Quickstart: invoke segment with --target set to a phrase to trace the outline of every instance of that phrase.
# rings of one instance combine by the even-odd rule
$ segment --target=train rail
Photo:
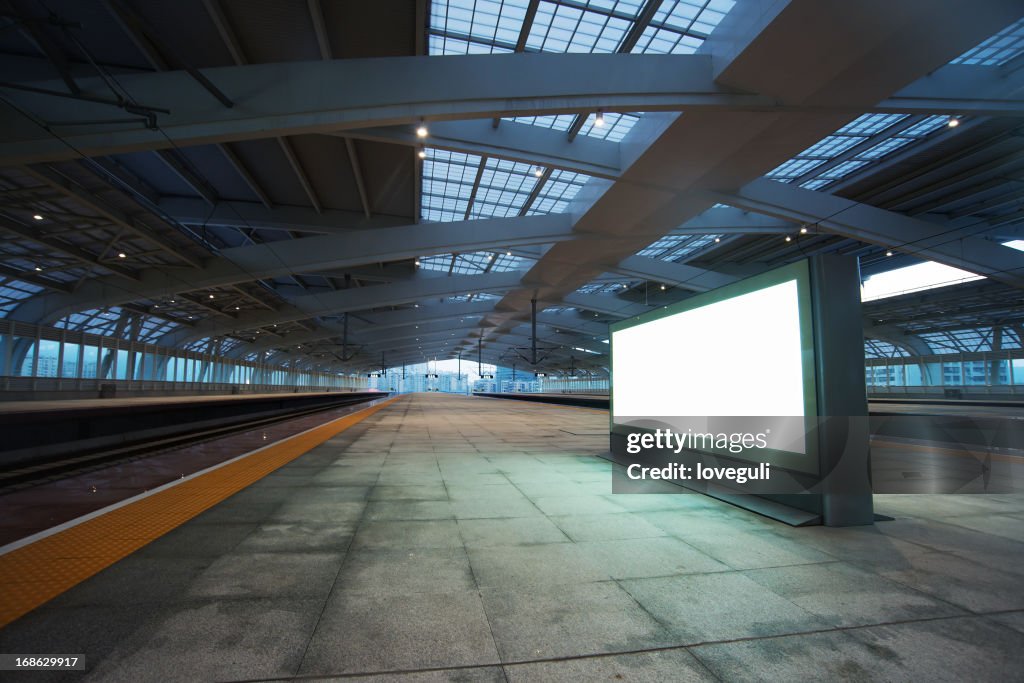
[[[259,413],[250,419],[233,417],[229,423],[212,425],[207,421],[195,423],[184,423],[170,433],[153,434],[142,432],[136,437],[127,434],[120,445],[94,444],[77,445],[73,442],[63,443],[58,451],[49,450],[23,464],[7,467],[0,471],[0,495],[79,474],[158,455],[177,448],[199,444],[235,434],[275,425],[291,420],[365,403],[387,397],[385,393],[369,394],[359,393],[350,395],[339,394],[324,404],[281,411],[274,414]]]

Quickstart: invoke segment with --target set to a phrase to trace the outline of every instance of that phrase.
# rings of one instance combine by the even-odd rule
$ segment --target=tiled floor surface
[[[84,680],[163,681],[230,681],[384,673],[372,680],[559,681],[1020,680],[1024,671],[1024,495],[878,496],[875,510],[895,518],[866,529],[792,528],[699,495],[612,495],[610,464],[596,456],[607,446],[607,412],[499,400],[420,394],[401,400],[1,631],[0,653],[86,653],[89,671]],[[57,674],[33,674],[33,681],[60,678]]]

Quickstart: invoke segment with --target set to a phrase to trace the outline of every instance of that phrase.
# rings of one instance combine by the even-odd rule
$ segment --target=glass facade
[[[310,369],[301,361],[276,362],[268,358],[269,352],[261,359],[235,359],[221,355],[231,344],[202,340],[186,348],[176,349],[64,329],[0,320],[0,389],[24,388],[89,389],[102,382],[117,381],[146,384],[151,389],[156,384],[206,385],[181,387],[196,390],[215,385],[232,385],[267,388],[276,387],[301,387],[331,389],[366,389],[366,381],[362,375]],[[220,353],[208,352],[219,347]],[[142,388],[134,384],[126,388]]]

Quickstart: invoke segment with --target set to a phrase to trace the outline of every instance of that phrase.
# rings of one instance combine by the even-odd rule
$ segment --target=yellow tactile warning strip
[[[273,444],[238,459],[43,538],[0,556],[0,627],[4,626],[184,523],[199,514],[401,398],[395,397],[364,410],[345,416]]]

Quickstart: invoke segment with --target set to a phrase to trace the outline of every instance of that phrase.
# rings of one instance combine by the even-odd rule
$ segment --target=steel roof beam
[[[7,164],[73,158],[78,153],[93,156],[152,149],[199,144],[414,123],[424,116],[431,121],[556,113],[591,108],[598,101],[609,111],[641,111],[778,106],[777,100],[739,92],[714,83],[709,55],[547,54],[469,55],[451,59],[408,57],[254,64],[206,69],[209,78],[237,100],[231,109],[212,108],[186,72],[122,74],[118,82],[137,101],[172,112],[158,117],[160,131],[130,124],[68,127],[58,141],[16,112],[7,110],[0,114],[0,163]],[[109,107],[92,102],[60,100],[31,92],[13,91],[7,95],[14,103],[44,119],[54,118],[90,120],[109,117]],[[84,92],[102,91],[104,85],[95,78],[80,81]],[[490,74],[486,80],[474,76],[483,70]],[[34,83],[43,88],[52,82]]]
[[[275,311],[242,311],[233,325],[211,319],[199,321],[192,330],[176,330],[163,337],[159,343],[174,346],[208,336],[217,336],[235,331],[347,312],[362,311],[463,294],[467,292],[500,292],[519,285],[523,274],[520,270],[507,272],[417,279],[410,281],[306,295],[291,300],[288,305]]]
[[[348,130],[337,133],[342,136],[403,145],[418,148],[425,144],[432,148],[503,159],[573,171],[599,177],[616,178],[620,169],[619,143],[583,136],[573,143],[567,142],[563,132],[526,124],[507,121],[496,130],[485,120],[432,121],[429,126],[429,136],[425,139],[416,135],[414,126],[406,125]]]
[[[721,202],[785,219],[814,225],[817,232],[825,232],[883,246],[904,253],[963,269],[1020,288],[1024,288],[1024,253],[974,236],[974,228],[949,228],[834,196],[760,178],[747,184],[735,194],[713,193]]]
[[[410,224],[407,217],[375,215],[367,219],[365,213],[327,209],[319,213],[307,206],[276,205],[270,208],[254,202],[222,200],[212,210],[202,201],[184,198],[163,197],[158,205],[167,215],[182,223],[196,225],[219,226],[243,229],[254,229],[327,234],[344,234],[361,229],[393,227]]]
[[[570,216],[562,213],[542,216],[491,219],[365,230],[293,240],[284,240],[222,250],[220,257],[210,261],[203,267],[185,275],[179,271],[164,272],[155,268],[147,270],[140,283],[131,285],[104,278],[84,282],[73,295],[33,298],[22,303],[10,316],[16,319],[37,321],[55,319],[74,311],[123,303],[134,300],[302,273],[312,273],[378,262],[393,261],[453,251],[476,251],[522,245],[545,244],[574,238]],[[423,271],[416,283],[445,278],[439,274],[434,278]]]

